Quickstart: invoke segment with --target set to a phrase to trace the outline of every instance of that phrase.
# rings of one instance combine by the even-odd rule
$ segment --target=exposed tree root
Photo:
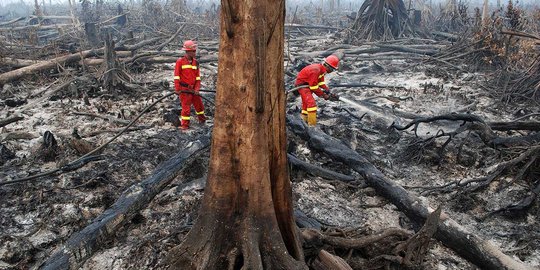
[[[328,269],[337,270],[353,270],[347,263],[346,261],[339,257],[334,255],[323,249],[321,249],[318,256],[313,262],[310,267],[314,269],[315,270],[330,270]]]
[[[308,244],[317,243],[326,244],[330,245],[334,247],[348,249],[360,249],[386,238],[393,236],[396,236],[403,239],[410,236],[410,232],[399,228],[390,228],[381,232],[366,236],[361,238],[355,239],[347,239],[342,237],[330,236],[324,234],[319,231],[311,229],[307,229],[302,231],[302,236]]]
[[[306,229],[302,231],[302,235],[305,241],[304,245],[309,249],[319,250],[317,259],[312,262],[311,266],[315,269],[349,269],[336,259],[329,259],[330,262],[336,262],[334,268],[323,268],[330,263],[321,262],[321,252],[326,252],[323,247],[348,251],[347,261],[355,262],[355,268],[365,268],[369,265],[373,265],[377,261],[383,260],[407,267],[412,267],[419,266],[428,250],[429,244],[431,239],[437,230],[441,210],[440,208],[429,215],[423,227],[415,234],[411,236],[410,232],[397,228],[390,228],[380,232],[358,238],[344,238],[344,236],[335,236],[328,233],[323,233],[317,230],[311,229]],[[358,259],[351,260],[350,255],[353,250],[359,250],[375,244],[389,238],[395,239],[395,245],[385,243],[384,246],[395,246],[389,254],[378,255],[368,261],[364,259],[364,266],[358,266]],[[314,252],[307,251],[313,254]]]
[[[184,270],[193,269],[228,269],[232,270],[241,269],[306,269],[305,263],[283,255],[288,253],[281,240],[280,232],[272,231],[268,222],[260,224],[254,219],[247,217],[243,219],[236,219],[236,217],[230,217],[242,222],[221,222],[228,219],[224,217],[216,217],[215,213],[221,210],[216,210],[215,212],[199,215],[199,220],[193,228],[183,244],[172,249],[165,262],[173,269],[180,269]],[[206,225],[204,230],[197,226],[201,221]],[[233,226],[223,226],[229,223]]]

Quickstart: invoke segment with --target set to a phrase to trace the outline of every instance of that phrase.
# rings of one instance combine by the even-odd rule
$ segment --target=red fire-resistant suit
[[[200,78],[200,72],[198,63],[195,59],[189,60],[186,55],[177,60],[174,73],[174,81],[176,93],[179,94],[182,108],[181,113],[181,128],[185,129],[189,128],[191,104],[194,106],[199,122],[204,123],[206,119],[204,112],[204,107],[201,96],[198,95],[201,83]]]
[[[321,88],[327,91],[330,90],[325,83],[324,75],[328,72],[327,71],[323,64],[316,63],[307,66],[302,69],[298,74],[296,79],[295,86],[306,85],[306,87],[298,90],[302,100],[302,117],[308,124],[313,126],[316,125],[316,118],[317,106],[314,98],[313,93],[320,97],[328,98],[328,95],[321,90]]]

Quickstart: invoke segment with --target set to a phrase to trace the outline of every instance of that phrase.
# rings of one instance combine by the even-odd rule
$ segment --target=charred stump
[[[414,31],[411,23],[409,19],[408,13],[403,0],[366,0],[359,9],[357,16],[350,30],[349,42],[353,42],[358,39],[377,40],[390,40],[412,34]]]
[[[125,89],[125,87],[128,76],[125,72],[120,64],[117,59],[115,49],[115,43],[109,30],[106,30],[104,34],[105,43],[104,56],[104,61],[100,70],[100,78],[103,88],[107,90],[107,92],[111,93],[115,96],[120,92],[119,89]]]

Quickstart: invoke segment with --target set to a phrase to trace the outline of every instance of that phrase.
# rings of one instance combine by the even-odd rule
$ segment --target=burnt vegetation
[[[371,0],[359,1],[268,1],[256,4],[249,10],[239,8],[254,1],[156,0],[132,1],[70,0],[58,4],[36,1],[0,5],[0,43],[0,269],[168,269],[384,269],[533,269],[540,265],[540,179],[540,6],[511,0],[483,5],[457,0],[440,1]],[[201,92],[210,121],[183,133],[177,129],[181,107],[174,92],[173,71],[183,40],[196,40],[202,80]],[[326,83],[341,101],[317,100],[319,125],[308,128],[300,118],[299,99],[292,90],[296,74],[306,65],[320,61],[332,53],[340,57],[339,71],[327,76]]]

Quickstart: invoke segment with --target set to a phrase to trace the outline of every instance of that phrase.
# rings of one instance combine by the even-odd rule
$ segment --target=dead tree
[[[182,244],[174,248],[168,255],[168,262],[174,269],[307,269],[303,259],[303,254],[293,218],[292,193],[287,168],[285,117],[285,96],[283,77],[284,22],[285,0],[254,1],[246,0],[226,0],[222,3],[220,38],[218,82],[215,119],[208,179],[198,219]]]
[[[402,0],[366,0],[359,9],[356,19],[351,28],[350,37],[351,41],[354,39],[381,40],[391,40],[412,33],[413,31],[405,5]]]
[[[116,95],[117,91],[114,90],[119,87],[124,88],[125,83],[129,77],[124,71],[121,67],[117,59],[115,49],[115,44],[112,38],[111,32],[107,30],[104,36],[105,43],[104,58],[105,58],[100,71],[100,79],[103,86],[107,91],[112,92]]]

